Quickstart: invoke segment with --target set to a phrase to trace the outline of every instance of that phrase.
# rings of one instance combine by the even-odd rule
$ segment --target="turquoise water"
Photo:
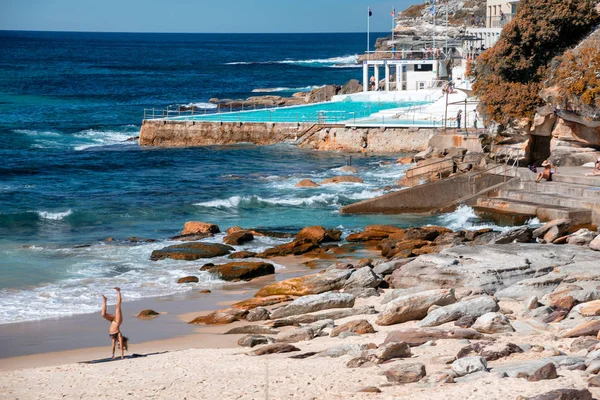
[[[383,110],[406,107],[429,103],[424,101],[402,102],[374,102],[343,101],[339,102],[327,102],[308,105],[233,112],[217,113],[202,115],[192,115],[170,118],[174,120],[209,121],[216,122],[270,122],[293,123],[305,123],[309,122],[330,123],[351,122],[366,117]]]

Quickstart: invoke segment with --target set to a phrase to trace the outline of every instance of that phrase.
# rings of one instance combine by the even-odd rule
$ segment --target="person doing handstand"
[[[128,349],[128,338],[122,335],[120,328],[123,320],[121,306],[122,298],[119,286],[114,288],[117,292],[117,301],[115,315],[107,313],[107,298],[103,295],[103,302],[101,316],[110,322],[109,335],[112,341],[112,359],[115,359],[115,347],[118,340],[121,355],[121,359],[124,359],[124,351]]]

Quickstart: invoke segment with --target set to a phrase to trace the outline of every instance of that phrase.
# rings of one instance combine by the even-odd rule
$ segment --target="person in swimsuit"
[[[540,182],[543,178],[544,179],[549,182],[552,181],[552,177],[555,172],[556,174],[556,167],[555,167],[550,163],[551,162],[547,160],[542,163],[542,167],[544,167],[543,171],[539,173],[538,174],[536,178],[536,182]]]
[[[118,341],[121,354],[121,359],[124,359],[124,351],[128,349],[128,338],[122,335],[120,330],[120,326],[122,323],[122,312],[121,308],[122,298],[119,286],[114,288],[117,292],[117,302],[115,315],[107,313],[107,299],[103,294],[103,304],[101,313],[102,317],[110,322],[109,335],[112,341],[112,359],[115,359],[115,346]]]

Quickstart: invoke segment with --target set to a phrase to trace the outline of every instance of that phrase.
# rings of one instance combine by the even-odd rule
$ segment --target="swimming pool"
[[[345,123],[354,122],[359,119],[367,117],[383,110],[408,107],[430,103],[425,101],[373,102],[353,101],[344,101],[319,103],[308,105],[294,106],[266,109],[196,115],[181,116],[170,118],[170,120],[223,122],[269,122],[292,123]]]

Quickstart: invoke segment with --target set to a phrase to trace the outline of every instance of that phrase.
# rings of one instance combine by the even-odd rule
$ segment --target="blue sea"
[[[128,138],[138,135],[144,109],[193,104],[211,109],[210,97],[237,99],[263,93],[287,95],[327,84],[341,84],[363,73],[354,63],[364,47],[364,34],[145,34],[10,32],[0,32],[0,271],[0,324],[43,319],[97,311],[99,294],[118,284],[133,299],[162,296],[192,289],[174,283],[178,277],[193,274],[202,279],[195,289],[220,285],[211,275],[198,271],[203,262],[149,261],[151,251],[173,243],[168,238],[178,234],[187,220],[215,222],[223,230],[236,225],[294,232],[305,226],[317,224],[341,229],[346,233],[372,223],[389,223],[404,226],[431,222],[459,228],[475,218],[468,209],[433,218],[413,216],[341,216],[338,211],[340,206],[381,194],[380,188],[390,185],[403,176],[406,167],[392,163],[398,155],[378,157],[354,156],[353,162],[365,184],[330,185],[312,189],[298,189],[293,186],[301,179],[321,180],[341,173],[349,155],[302,150],[283,145],[266,147],[240,146],[172,149],[141,148]],[[282,240],[262,238],[239,248],[257,250],[277,244]],[[155,239],[152,243],[128,241],[130,237]],[[211,240],[220,242],[222,234]]]

